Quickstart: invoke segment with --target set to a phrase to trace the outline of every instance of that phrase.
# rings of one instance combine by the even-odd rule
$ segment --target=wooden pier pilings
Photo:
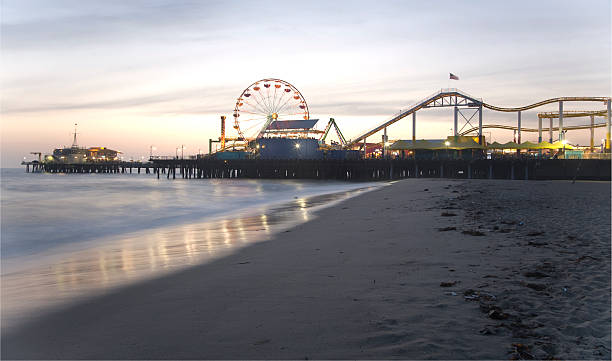
[[[117,162],[76,164],[54,163],[45,163],[40,166],[43,171],[51,173],[107,173],[116,174],[138,172],[143,172],[168,179],[242,178],[291,179],[328,179],[354,181],[365,181],[386,180],[417,177],[432,178],[499,179],[573,179],[610,180],[610,160],[535,160],[531,159],[461,160],[409,160],[405,159],[325,160],[273,160],[251,159],[222,160],[207,158],[200,159],[174,159],[154,160],[150,162]]]

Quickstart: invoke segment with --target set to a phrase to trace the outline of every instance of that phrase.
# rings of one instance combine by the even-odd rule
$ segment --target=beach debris
[[[488,326],[485,327],[479,331],[480,334],[487,335],[494,335],[498,333],[500,329],[496,328],[492,328]]]
[[[585,255],[576,259],[574,262],[578,263],[584,260],[588,259],[595,260],[596,260],[597,262],[598,258],[587,255]]]
[[[455,286],[458,282],[459,281],[455,281],[451,282],[442,282],[440,283],[440,287],[450,287]]]
[[[518,223],[519,226],[523,226],[525,223],[521,221],[521,222]]]
[[[464,292],[464,299],[470,301],[474,301],[479,300],[480,296],[479,292],[475,291],[474,291],[470,289]]]
[[[245,265],[243,264],[248,264],[251,262],[249,261],[242,261],[244,262],[239,262],[236,264]]]
[[[469,289],[465,291],[464,292],[464,299],[470,301],[483,300],[488,301],[492,301],[496,299],[497,298],[493,295],[489,293],[477,290]]]
[[[443,228],[438,228],[439,233],[440,232],[451,231],[458,229],[455,227],[445,227]]]
[[[482,232],[477,230],[465,230],[461,232],[463,233],[461,234],[465,234],[473,236],[483,236],[486,234]]]
[[[539,278],[551,277],[549,275],[538,271],[533,271],[535,272],[526,272],[522,274],[526,277]]]
[[[457,293],[453,291],[449,291],[451,292],[447,292],[444,294],[452,296],[457,296]]]
[[[443,212],[442,211],[441,216],[446,217],[452,217],[457,216],[457,214],[449,212]]]
[[[510,316],[506,313],[505,313],[499,308],[495,306],[492,306],[495,308],[488,312],[488,317],[492,319],[499,320],[504,320],[508,318]]]
[[[547,242],[543,242],[529,241],[527,244],[527,245],[539,247],[540,246],[544,246],[549,244]]]
[[[516,360],[522,360],[520,359],[526,360],[524,359],[530,360],[534,359],[534,356],[529,352],[530,350],[529,346],[519,343],[513,343],[512,346],[513,347],[511,359]]]
[[[426,192],[430,190],[427,188],[425,188],[424,191],[426,191]]]
[[[257,341],[252,344],[255,346],[266,344],[271,342],[271,340],[269,339],[263,339],[258,341]]]
[[[534,283],[524,283],[524,286],[533,289],[537,291],[542,291],[546,289],[548,287],[544,284]]]

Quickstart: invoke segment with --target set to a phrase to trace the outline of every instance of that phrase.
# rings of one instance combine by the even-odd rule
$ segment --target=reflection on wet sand
[[[6,272],[2,277],[2,319],[4,327],[23,321],[27,316],[34,317],[35,312],[85,296],[94,295],[114,287],[192,265],[198,264],[220,257],[248,244],[267,239],[271,234],[311,219],[313,211],[322,206],[331,204],[363,190],[352,191],[314,197],[296,199],[290,203],[267,210],[255,210],[252,215],[245,215],[234,218],[167,227],[127,234],[105,240],[101,246],[66,254],[63,258],[40,262],[24,271]]]

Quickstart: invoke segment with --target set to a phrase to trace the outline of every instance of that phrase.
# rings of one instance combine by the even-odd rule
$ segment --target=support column
[[[559,104],[559,140],[563,141],[563,101],[560,101]]]
[[[538,143],[542,142],[542,118],[540,117],[538,117]]]
[[[482,121],[483,117],[482,110],[483,110],[482,103],[481,105],[480,103],[478,113],[479,111],[479,118],[478,125],[479,129],[478,130],[478,134],[479,144],[483,145],[482,132]]]
[[[454,108],[454,128],[453,132],[454,136],[457,136],[458,134],[458,108],[456,105]]]
[[[550,120],[549,131],[549,142],[552,143],[553,143],[553,119],[551,116]]]
[[[611,110],[612,100],[608,99],[607,103],[607,107],[606,128],[607,129],[606,136],[606,142],[605,146],[606,150],[610,151],[611,131],[611,115],[612,111]]]
[[[413,145],[415,144],[416,140],[416,111],[412,113],[412,137]]]
[[[538,143],[541,143],[542,141],[542,118],[540,117],[538,117]],[[538,153],[541,158],[542,155],[542,149],[539,149]]]
[[[592,153],[594,150],[594,115],[591,115],[590,118],[590,149]]]
[[[365,159],[367,155],[367,138],[364,138],[363,143],[363,158]]]
[[[521,111],[518,111],[517,127],[518,129],[517,139],[517,143],[520,144],[521,142]]]
[[[383,154],[382,152],[383,159],[386,159],[387,151],[387,143],[388,139],[387,134],[387,129],[385,126],[383,134]]]

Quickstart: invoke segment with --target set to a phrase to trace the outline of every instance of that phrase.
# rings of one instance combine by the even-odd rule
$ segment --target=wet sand
[[[165,226],[87,241],[56,247],[51,254],[38,254],[2,262],[1,291],[2,332],[36,318],[52,309],[110,292],[119,287],[154,278],[188,267],[205,263],[232,253],[253,243],[267,240],[273,235],[301,223],[307,222],[318,209],[334,205],[342,200],[377,187],[364,184],[362,188],[340,192],[307,197],[297,197],[286,203],[264,207],[254,207],[243,209],[240,213],[229,216],[206,217],[202,221],[170,226]]]
[[[586,182],[465,181],[409,179],[356,197],[320,211],[315,219],[285,231],[266,242],[257,243],[221,259],[157,279],[146,281],[41,317],[2,335],[2,358],[139,359],[206,359],[271,358],[275,359],[402,358],[486,359],[533,358],[610,359],[610,183]]]

